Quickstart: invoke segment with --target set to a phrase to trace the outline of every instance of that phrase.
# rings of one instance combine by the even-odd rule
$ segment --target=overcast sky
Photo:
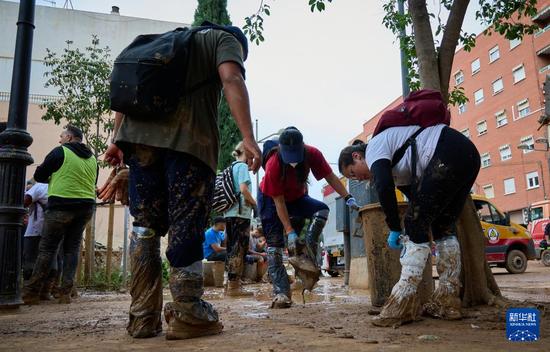
[[[400,95],[401,88],[398,46],[391,32],[381,24],[383,15],[382,0],[334,0],[323,13],[311,13],[306,0],[268,0],[272,7],[271,16],[265,19],[265,42],[259,46],[251,45],[246,67],[253,120],[258,118],[260,138],[291,124],[300,129],[304,135],[306,143],[316,146],[322,151],[329,162],[336,163],[340,149],[352,138],[361,132],[363,122],[375,114]],[[135,0],[71,0],[75,9],[108,13],[112,5],[119,5],[121,15],[132,16],[188,23],[192,22],[197,0],[167,0],[157,1]],[[243,26],[244,17],[254,13],[259,6],[260,0],[228,0],[228,9],[234,25]],[[311,195],[320,198],[321,184],[311,179]],[[65,0],[56,0],[56,7],[63,7]],[[36,4],[48,6],[51,2],[38,0]]]

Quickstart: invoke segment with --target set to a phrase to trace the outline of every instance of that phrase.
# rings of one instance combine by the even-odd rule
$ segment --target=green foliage
[[[103,267],[101,270],[96,271],[89,285],[94,288],[101,291],[119,291],[123,286],[123,277],[122,272],[117,267],[112,271],[110,276],[110,280],[111,281],[107,280],[107,276]]]
[[[510,0],[494,2],[493,0],[479,0],[480,8],[476,13],[476,19],[488,27],[483,33],[489,35],[495,32],[510,40],[522,38],[524,34],[532,34],[538,29],[538,25],[526,24],[519,22],[524,18],[534,17],[537,13],[536,5],[538,0]]]
[[[325,1],[329,2],[329,3],[333,1],[331,0],[309,0],[308,4],[310,7],[311,12],[317,11],[321,12],[325,10]]]
[[[266,39],[263,36],[263,23],[264,19],[263,16],[270,16],[271,12],[270,5],[261,0],[260,5],[258,11],[254,14],[245,18],[245,24],[243,28],[244,33],[249,36],[250,41],[258,45]]]
[[[164,287],[168,286],[169,282],[170,266],[170,265],[167,259],[163,259],[162,262],[162,273],[163,285]]]
[[[206,21],[210,21],[222,25],[230,25],[231,21],[229,15],[227,11],[227,0],[199,0],[198,2],[197,9],[195,10],[193,26],[197,26]]]
[[[233,160],[231,153],[234,147],[240,140],[241,136],[238,128],[232,116],[226,100],[223,96],[219,104],[218,119],[218,125],[220,132],[220,152],[218,164],[218,169],[222,170],[230,164]],[[227,10],[227,0],[199,0],[197,8],[195,12],[194,25],[198,25],[206,20],[223,25],[232,25]]]
[[[60,55],[46,48],[47,54],[44,59],[44,63],[48,70],[45,74],[46,80],[45,87],[56,87],[60,99],[45,103],[41,107],[47,109],[42,119],[46,121],[54,121],[58,126],[63,120],[78,127],[83,131],[85,140],[96,156],[101,155],[107,147],[107,143],[113,128],[113,122],[110,117],[109,94],[109,77],[111,70],[110,51],[108,47],[101,48],[98,37],[93,34],[91,44],[83,50],[72,47],[73,41],[67,41],[67,46]]]

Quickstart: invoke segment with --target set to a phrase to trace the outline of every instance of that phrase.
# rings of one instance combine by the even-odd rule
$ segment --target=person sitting
[[[203,243],[203,248],[204,258],[209,261],[225,261],[227,256],[226,248],[222,245],[225,239],[224,230],[225,232],[225,219],[222,217],[215,217],[213,226],[205,232],[205,240]]]
[[[261,281],[264,277],[267,271],[267,262],[266,243],[266,239],[260,226],[250,233],[250,243],[248,253],[246,256],[246,263],[257,263],[257,281]]]

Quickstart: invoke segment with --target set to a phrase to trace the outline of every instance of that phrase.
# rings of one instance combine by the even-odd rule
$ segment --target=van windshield
[[[493,205],[484,201],[476,200],[474,201],[480,220],[489,223],[499,225],[505,225],[506,219]]]
[[[544,218],[543,217],[543,211],[542,207],[537,207],[535,208],[531,208],[531,221],[532,221]]]

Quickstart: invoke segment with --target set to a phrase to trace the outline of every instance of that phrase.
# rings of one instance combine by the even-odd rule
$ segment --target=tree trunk
[[[476,209],[471,197],[468,197],[457,224],[458,232],[458,238],[461,249],[461,256],[462,266],[461,271],[462,293],[462,305],[465,307],[487,304],[493,304],[496,298],[501,297],[501,293],[485,258],[485,239]]]
[[[430,23],[430,17],[428,13],[425,0],[408,0],[409,12],[412,18],[416,52],[418,60],[419,72],[420,80],[423,87],[438,90],[440,90],[440,82],[437,57],[435,49],[432,31]]]
[[[449,89],[449,84],[454,57],[465,15],[469,4],[469,0],[455,0],[452,5],[442,39],[438,54],[438,62],[440,83],[441,91],[445,100],[447,100],[447,93]]]
[[[458,37],[468,3],[468,0],[455,0],[451,14],[448,23],[448,32],[442,45],[444,51],[438,63],[436,55],[431,26],[425,0],[408,0],[410,14],[413,22],[416,53],[418,58],[421,87],[441,90],[444,97],[448,95],[448,84],[454,54],[458,41]],[[486,260],[484,236],[476,210],[472,200],[468,197],[457,224],[458,230],[458,239],[461,247],[462,257],[462,275],[461,279],[463,287],[461,298],[463,307],[487,304],[495,304],[502,296]],[[448,82],[445,84],[439,84],[444,81]]]

